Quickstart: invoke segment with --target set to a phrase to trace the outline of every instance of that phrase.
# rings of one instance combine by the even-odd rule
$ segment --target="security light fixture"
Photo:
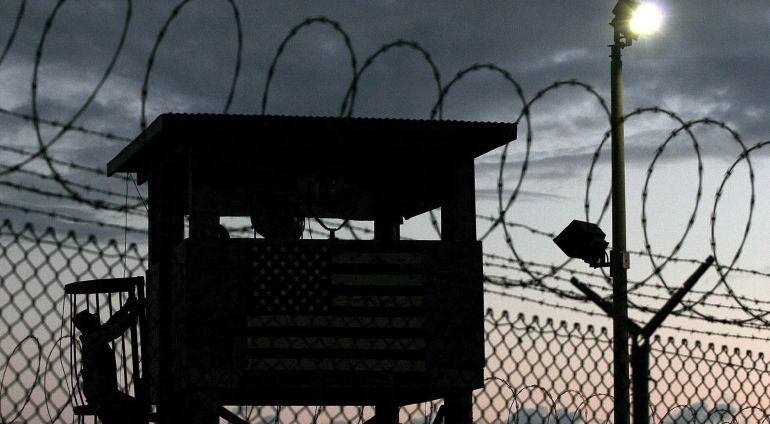
[[[661,27],[663,16],[661,9],[656,5],[652,3],[642,3],[633,12],[629,25],[631,32],[638,35],[649,35],[658,31]]]
[[[649,35],[658,31],[662,23],[663,18],[663,14],[660,8],[656,4],[634,0],[619,0],[613,10],[614,17],[610,24],[614,27],[617,37],[621,38],[623,47],[628,46],[641,35]]]
[[[608,243],[605,239],[605,234],[598,225],[588,222],[573,220],[560,234],[553,239],[555,243],[568,257],[581,259],[592,267],[602,267],[609,266],[609,262],[606,255],[606,250]]]

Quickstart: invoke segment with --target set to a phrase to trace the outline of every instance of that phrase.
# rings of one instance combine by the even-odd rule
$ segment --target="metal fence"
[[[20,228],[7,220],[0,226],[0,354],[3,359],[0,408],[2,423],[73,422],[72,397],[77,381],[68,351],[73,339],[67,324],[71,310],[65,307],[63,284],[78,280],[144,274],[144,257],[137,246],[80,237],[73,233],[61,234],[52,229],[40,231],[28,224]],[[485,315],[486,337],[486,385],[475,393],[474,421],[488,423],[589,423],[612,422],[612,337],[606,329],[490,310]],[[770,372],[764,355],[692,341],[657,338],[652,341],[650,398],[652,421],[657,423],[714,422],[760,423],[770,421]],[[266,423],[362,422],[374,415],[373,407],[307,406],[233,406],[231,410],[249,422]],[[400,422],[433,423],[440,406],[438,402],[401,407]]]

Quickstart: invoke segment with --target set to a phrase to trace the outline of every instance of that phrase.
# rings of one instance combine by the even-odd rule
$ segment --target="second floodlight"
[[[606,249],[609,243],[605,239],[605,234],[598,225],[588,222],[573,220],[560,234],[553,239],[556,244],[568,257],[580,259],[584,261],[593,267],[600,267],[609,265],[606,259]]]

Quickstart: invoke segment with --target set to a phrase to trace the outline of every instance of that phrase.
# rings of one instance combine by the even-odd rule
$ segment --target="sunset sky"
[[[112,71],[73,125],[133,139],[140,132],[143,80],[148,79],[147,121],[164,112],[224,112],[237,63],[238,39],[242,39],[240,65],[229,113],[259,114],[270,63],[290,29],[310,17],[323,16],[336,22],[347,33],[359,67],[381,46],[400,39],[420,45],[440,74],[442,85],[473,64],[493,64],[516,80],[528,100],[552,82],[576,79],[590,86],[609,103],[609,47],[612,37],[610,0],[466,1],[236,1],[237,15],[229,1],[192,1],[184,5],[163,33],[150,74],[145,72],[160,32],[178,2],[139,0],[135,1],[66,2],[57,10],[55,1],[27,2],[14,39],[0,65],[0,145],[34,151],[38,144],[33,125],[17,115],[30,115],[35,105],[41,119],[67,122],[82,108],[115,55],[128,17],[126,36]],[[666,18],[661,33],[637,41],[623,52],[626,113],[641,107],[660,106],[687,121],[708,117],[735,130],[748,148],[770,138],[770,4],[765,0],[659,0]],[[532,106],[531,129],[521,120],[518,140],[510,145],[503,169],[503,197],[507,201],[522,169],[528,131],[533,137],[528,167],[519,195],[505,219],[556,234],[573,219],[585,219],[584,197],[591,158],[609,125],[597,100],[581,87],[567,86],[551,92]],[[342,36],[329,25],[317,23],[299,30],[278,60],[266,107],[267,114],[337,116],[352,76],[350,53]],[[431,65],[423,53],[397,46],[376,59],[361,77],[353,116],[429,119],[438,95]],[[698,165],[692,141],[682,132],[669,143],[651,173],[647,203],[647,234],[653,253],[668,255],[681,238],[694,209],[698,183]],[[20,226],[27,222],[123,241],[122,230],[51,219],[12,208],[16,206],[123,225],[124,214],[101,211],[39,192],[67,193],[59,183],[27,171],[0,176],[0,215]],[[711,253],[711,216],[718,187],[742,149],[727,130],[711,124],[694,126],[703,164],[702,194],[692,228],[677,256],[702,260]],[[643,185],[656,150],[680,124],[659,113],[631,117],[626,125],[629,249],[643,251],[645,234],[641,225]],[[443,119],[510,121],[517,119],[522,105],[512,85],[488,68],[469,74],[454,86],[444,101]],[[741,245],[750,210],[749,169],[743,161],[728,179],[716,210],[715,232],[718,261],[728,265]],[[751,270],[770,273],[767,239],[770,232],[770,172],[767,147],[751,154],[755,185],[753,220],[736,265]],[[125,144],[70,130],[50,148],[53,157],[101,169]],[[498,215],[497,186],[501,150],[476,161],[478,212],[483,215]],[[558,265],[564,258],[548,238],[510,227],[514,245],[522,260]],[[124,182],[55,165],[66,179],[116,192],[111,197],[76,189],[82,196],[123,204]],[[574,320],[597,319],[516,299],[489,295],[489,306]],[[590,220],[596,221],[609,186],[609,149],[607,144],[595,169],[590,194]],[[769,300],[766,275],[733,274],[727,278],[737,294]],[[5,46],[18,16],[20,1],[0,2],[0,46]],[[741,319],[751,318],[730,297],[713,300],[734,308],[703,308],[705,314]],[[564,301],[540,291],[510,290],[510,294],[597,311],[593,305]],[[499,227],[485,241],[486,253],[512,257]],[[416,237],[435,237],[426,216],[407,221],[404,233]],[[686,263],[664,269],[669,284],[676,287],[696,266]],[[653,267],[645,256],[634,256],[629,276],[634,282],[647,276]],[[38,158],[21,169],[49,175],[46,163]],[[0,164],[8,167],[24,158],[5,149]],[[686,328],[713,328],[702,320],[673,320]],[[712,270],[697,287],[709,291],[719,280]],[[489,268],[487,273],[523,279],[521,272]],[[770,336],[769,332],[718,326],[719,330]],[[58,128],[42,124],[41,139],[50,140]],[[128,223],[144,228],[145,217],[131,215]],[[144,245],[144,235],[128,233],[128,241]],[[656,307],[663,301],[643,296],[637,301]],[[548,285],[571,291],[566,281],[553,280]],[[55,12],[51,31],[44,34],[45,20]],[[609,216],[599,223],[610,239]],[[588,272],[586,264],[572,262],[568,267]],[[35,52],[42,44],[42,55],[36,68]],[[479,235],[490,223],[478,220]],[[37,71],[36,91],[31,87]]]

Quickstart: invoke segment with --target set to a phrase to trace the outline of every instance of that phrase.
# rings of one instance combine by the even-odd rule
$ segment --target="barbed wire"
[[[67,132],[71,131],[83,134],[96,136],[103,140],[119,143],[131,142],[132,138],[120,136],[110,132],[106,132],[72,124],[68,125],[57,120],[51,120],[39,117],[39,115],[36,119],[34,115],[6,109],[0,107],[0,114],[17,118],[29,122],[36,120],[40,124],[44,124]],[[39,151],[32,153],[27,153],[27,155],[38,157],[44,153]],[[51,158],[53,163],[59,163],[53,158]],[[25,165],[18,165],[20,167]]]
[[[11,31],[0,55],[0,64],[1,66],[7,54],[11,48],[18,33],[22,19],[23,19],[26,8],[26,0],[21,0],[19,4],[19,8],[16,15]]]
[[[170,25],[179,14],[184,7],[192,0],[181,0],[171,11],[157,35],[145,68],[145,72],[142,84],[141,95],[140,129],[143,130],[147,127],[146,110],[146,104],[149,91],[149,79],[155,63],[155,58],[159,47],[166,35]],[[237,83],[240,73],[242,50],[242,42],[243,40],[239,9],[233,0],[226,0],[231,7],[233,13],[237,37],[237,48],[235,66],[227,98],[222,113],[227,113],[233,100]]]
[[[740,268],[738,264],[751,229],[756,202],[754,174],[750,155],[765,146],[767,141],[748,146],[727,123],[709,117],[686,121],[673,111],[654,106],[637,109],[623,116],[624,121],[644,116],[660,115],[668,118],[677,125],[657,148],[648,166],[642,194],[641,228],[644,237],[643,250],[631,252],[637,256],[647,256],[651,269],[650,274],[638,279],[629,287],[630,294],[643,289],[670,290],[675,286],[664,278],[665,268],[676,263],[701,263],[696,259],[679,257],[681,249],[694,227],[703,196],[704,165],[698,138],[691,132],[694,126],[713,127],[724,131],[741,147],[741,152],[726,172],[714,197],[710,226],[710,249],[717,259],[714,267],[720,279],[711,289],[692,291],[697,298],[689,300],[684,309],[701,318],[725,321],[704,308],[739,310],[746,316],[729,320],[734,325],[759,327],[767,324],[767,302],[738,294],[727,277],[734,272],[762,278],[770,277],[770,273],[755,269]],[[536,287],[568,301],[574,293],[560,289],[556,284],[563,279],[563,272],[576,273],[570,259],[556,265],[527,260],[520,253],[511,232],[516,229],[528,231],[531,235],[552,238],[554,233],[511,221],[506,217],[517,200],[531,164],[531,149],[535,139],[531,113],[533,107],[551,93],[564,88],[579,89],[593,99],[609,120],[608,104],[595,88],[586,83],[573,79],[554,82],[538,90],[530,97],[525,95],[523,87],[508,70],[493,63],[476,63],[458,71],[446,83],[430,52],[415,41],[399,39],[382,45],[367,56],[360,67],[351,38],[339,22],[324,16],[316,16],[302,21],[290,29],[279,45],[269,65],[260,105],[261,114],[267,113],[271,83],[277,74],[278,63],[290,41],[303,29],[317,25],[327,26],[339,34],[349,56],[351,79],[340,105],[340,116],[352,116],[363,75],[380,56],[393,50],[403,48],[417,52],[427,64],[436,87],[436,100],[428,114],[430,119],[443,119],[443,108],[453,88],[470,75],[477,72],[489,72],[499,77],[512,87],[512,93],[520,104],[520,109],[510,108],[512,121],[522,124],[526,133],[519,172],[514,181],[505,175],[511,146],[507,145],[500,150],[497,184],[498,216],[479,215],[477,219],[490,225],[480,232],[482,241],[501,230],[516,266],[507,269],[525,274],[530,278],[521,280],[521,287]],[[31,114],[0,108],[2,114],[29,122],[34,129],[38,145],[35,151],[16,146],[0,145],[0,150],[23,156],[19,162],[0,164],[0,176],[24,175],[58,184],[62,190],[57,191],[8,180],[0,181],[5,187],[63,201],[71,201],[98,210],[106,210],[144,216],[142,195],[136,186],[136,194],[130,194],[78,182],[75,176],[61,174],[56,168],[61,166],[91,176],[105,176],[104,170],[53,157],[49,148],[69,132],[77,132],[108,141],[124,143],[132,138],[81,126],[77,122],[96,97],[104,83],[114,71],[132,21],[133,5],[131,0],[126,0],[126,9],[116,46],[101,77],[84,101],[67,120],[61,121],[44,118],[38,109],[38,70],[44,58],[45,46],[57,15],[67,1],[59,0],[48,14],[36,49],[31,88]],[[664,254],[654,248],[649,232],[648,202],[653,174],[671,141],[684,133],[691,141],[697,162],[697,187],[686,225],[670,252]],[[716,230],[717,210],[728,180],[738,165],[745,161],[748,168],[751,191],[748,207],[748,216],[738,247],[729,259],[720,260]],[[141,104],[140,128],[146,128],[150,79],[163,41],[172,23],[191,0],[182,0],[173,7],[158,32],[146,63],[140,96]],[[2,201],[0,207],[75,223],[118,229],[128,232],[145,233],[144,229],[113,224],[96,219],[75,216]],[[241,69],[243,41],[239,6],[231,0],[226,0],[232,11],[236,35],[236,51],[232,76],[223,111],[227,113],[233,101]],[[586,219],[600,223],[608,210],[610,197],[608,193],[596,218],[592,218],[590,201],[596,167],[609,135],[607,130],[594,151],[586,178],[584,205]],[[12,47],[25,13],[26,1],[21,1],[13,27],[0,56],[1,66]],[[28,165],[38,158],[46,162],[49,174],[31,170]],[[41,124],[57,129],[52,138],[46,139],[42,136]],[[440,234],[437,217],[431,213],[429,219],[436,232]],[[362,228],[345,223],[353,238]],[[639,298],[655,300],[663,297],[655,294],[639,294]],[[132,203],[122,205],[110,198],[127,197]],[[711,296],[724,300],[729,299],[732,304],[709,302]]]
[[[261,113],[266,115],[269,91],[274,76],[278,61],[283,54],[289,41],[298,35],[299,31],[304,28],[309,27],[315,24],[321,24],[329,26],[341,36],[349,55],[352,74],[352,81],[348,91],[349,95],[355,97],[356,93],[356,84],[358,71],[357,58],[354,50],[352,46],[352,42],[347,32],[343,30],[339,22],[335,21],[324,16],[318,16],[316,17],[308,18],[289,30],[289,32],[279,45],[268,68],[266,80],[261,101]],[[340,115],[344,115],[345,102],[341,107]]]
[[[107,175],[106,171],[99,168],[83,165],[76,162],[60,160],[58,159],[52,158],[52,162],[58,164],[66,166],[74,170],[81,171],[88,174],[105,177]],[[0,145],[0,150],[26,156],[33,155],[35,153],[22,148],[4,145]],[[129,176],[119,175],[115,175],[119,179],[128,180]],[[47,179],[53,179],[54,177],[48,174]],[[6,169],[11,166],[5,165]],[[21,168],[20,170],[12,172],[21,172]]]
[[[412,50],[420,54],[431,69],[431,75],[436,84],[438,96],[437,102],[441,102],[441,95],[442,89],[441,78],[441,74],[434,62],[430,53],[417,42],[409,40],[398,39],[398,40],[384,44],[366,58],[361,68],[356,71],[342,102],[340,110],[340,115],[349,117],[353,116],[355,100],[357,93],[357,89],[361,76],[365,73],[378,57],[394,49],[401,48]]]
[[[119,197],[124,200],[127,197],[132,200],[138,201],[142,200],[140,195],[128,194],[91,186],[90,184],[83,184],[72,181],[68,183],[87,192],[100,193],[112,197]],[[41,180],[45,180],[49,181],[54,178],[49,175],[36,171],[25,169],[20,169],[16,171],[20,174],[33,176]],[[21,190],[25,191],[28,190],[30,191],[39,189],[37,186],[27,186],[22,184],[18,184]],[[68,198],[70,197],[60,192],[53,193],[52,191],[51,196],[61,196],[61,198]],[[8,165],[0,163],[0,169],[8,168]],[[5,183],[5,181],[0,181],[0,183]]]
[[[520,419],[553,419],[557,416],[579,417],[590,422],[604,422],[596,419],[596,414],[609,417],[612,413],[610,387],[595,384],[593,374],[611,366],[611,358],[601,355],[587,354],[602,345],[601,352],[610,352],[611,337],[606,327],[584,326],[518,314],[488,310],[485,315],[488,365],[485,388],[475,393],[475,413],[482,421],[491,422],[501,412]],[[655,336],[652,340],[651,374],[656,377],[673,364],[682,369],[702,367],[704,374],[680,373],[683,382],[678,385],[667,384],[660,388],[655,386],[651,393],[661,400],[654,403],[651,412],[656,422],[663,422],[681,406],[670,407],[661,402],[670,398],[690,401],[684,404],[694,409],[704,400],[703,393],[713,402],[724,401],[738,418],[747,411],[767,410],[766,399],[758,397],[765,392],[767,368],[764,355],[708,344]],[[5,375],[25,342],[34,342],[38,349],[20,359],[40,362],[31,384],[24,387],[24,394],[12,408],[17,419],[27,411],[27,417],[36,413],[26,408],[41,379],[45,383],[51,368],[53,354],[63,341],[77,342],[72,336],[64,334],[45,342],[33,335],[19,341],[7,357]],[[568,380],[540,374],[535,369],[563,366],[563,361],[576,355],[581,364],[588,362],[587,375],[578,378],[577,374]],[[738,368],[753,376],[743,379],[740,387],[712,392],[702,382]],[[35,405],[38,411],[45,409],[52,423],[70,406],[73,389],[62,387],[69,395],[63,401],[45,395],[42,404]],[[330,411],[328,407],[280,407],[285,413],[302,414],[317,418],[323,415],[332,420],[343,412]],[[38,236],[33,227],[28,225],[18,232],[7,220],[0,228],[4,227],[18,239],[26,232],[32,241],[50,238],[61,241],[51,229]],[[410,417],[434,415],[437,406],[425,404],[408,407],[401,411]],[[26,258],[38,243],[25,246],[19,243],[7,244],[0,242],[0,246],[24,250]],[[75,236],[72,241],[82,245],[94,244],[93,257],[102,257],[104,252],[97,241],[79,242]],[[60,354],[63,382],[73,368],[66,357]],[[91,259],[71,261],[69,266],[92,267]],[[10,383],[4,375],[0,383],[0,392],[7,393]],[[18,256],[8,251],[0,248],[0,257],[9,258]],[[702,388],[692,394],[684,388],[687,383]],[[503,386],[512,393],[508,396],[494,387]],[[354,418],[363,416],[363,409],[359,407]],[[760,399],[762,403],[753,404],[749,399]],[[587,383],[594,391],[584,392]],[[491,405],[503,403],[504,408],[496,408]],[[250,407],[246,415],[250,417],[254,409]],[[84,271],[72,269],[77,276]],[[80,249],[78,255],[83,255],[87,250]],[[105,302],[102,307],[111,307],[111,303]],[[276,410],[276,419],[280,419],[280,412]],[[107,245],[116,246],[113,239]],[[22,257],[13,261],[29,260]],[[516,363],[511,369],[508,363]]]
[[[494,289],[485,288],[483,292],[506,298],[515,299],[522,302],[546,307],[557,310],[566,311],[593,318],[606,318],[605,314],[594,309],[588,309],[556,302],[541,298],[537,299],[531,297]],[[770,342],[770,337],[759,336],[748,334],[724,331],[712,331],[691,327],[687,327],[678,325],[662,324],[660,328],[686,334],[694,334],[712,337],[718,337],[738,340],[738,339],[763,342]]]
[[[76,201],[97,207],[92,200],[82,197],[80,193],[68,184],[54,165],[48,150],[67,133],[69,128],[85,113],[111,74],[123,49],[131,22],[133,7],[132,0],[126,0],[126,10],[122,27],[117,45],[104,72],[95,86],[86,99],[55,135],[48,140],[44,140],[41,132],[38,102],[39,69],[42,61],[45,44],[59,10],[65,4],[67,0],[59,0],[55,5],[52,11],[46,19],[39,43],[36,49],[32,73],[31,92],[32,123],[38,146],[36,154],[25,159],[17,164],[11,166],[7,171],[23,166],[33,159],[39,156],[44,160],[56,182]]]
[[[35,194],[47,198],[51,198],[61,200],[68,200],[71,198],[62,192],[55,192],[37,187],[8,181],[0,180],[0,186],[4,186],[15,190]],[[136,216],[140,216],[147,217],[146,213],[134,211],[135,206],[127,206],[123,204],[102,200],[93,201],[92,208],[96,210],[107,210],[121,212]]]
[[[521,271],[512,258],[505,257],[492,254],[484,253],[484,266],[492,269],[500,268],[512,271]],[[561,271],[570,276],[577,275],[597,279],[605,283],[604,286],[587,282],[586,284],[601,290],[608,290],[609,279],[602,274],[593,272],[584,271],[574,268],[565,268]],[[737,295],[742,301],[751,302],[760,305],[770,305],[770,301],[758,299],[750,298],[746,296]],[[648,283],[645,287],[660,290],[670,294],[671,290],[659,283]],[[554,266],[535,262],[527,262],[528,265],[535,268],[543,268],[550,269]],[[712,293],[712,297],[731,299],[732,295],[725,293]],[[690,293],[695,294],[705,294],[710,292],[691,288]],[[518,279],[522,285],[528,285],[532,284],[532,279]],[[743,272],[754,275],[758,271],[739,269],[735,272]],[[687,260],[696,263],[701,264],[702,262],[694,260]],[[569,279],[562,278],[562,281],[569,281]],[[631,292],[632,296],[638,292]],[[642,255],[642,251],[637,254]],[[500,260],[505,263],[499,263]]]
[[[26,214],[42,216],[56,220],[60,220],[78,224],[86,224],[106,228],[112,228],[133,233],[145,234],[149,233],[146,229],[138,228],[101,221],[96,219],[79,217],[67,214],[58,213],[54,211],[46,210],[4,202],[0,200],[0,208],[2,208],[19,211]]]
[[[551,293],[550,289],[546,290],[540,285],[531,284],[526,280],[511,279],[504,276],[487,274],[486,279],[487,283],[508,290],[516,288],[531,290],[542,293]],[[656,313],[658,309],[639,302],[640,299],[655,301],[661,304],[670,299],[666,296],[636,292],[629,299],[628,308],[651,315]],[[689,308],[683,307],[672,311],[671,315],[686,318],[690,320],[729,325],[735,325],[735,320],[723,318],[717,318],[710,316],[705,317],[698,314],[688,313]],[[591,302],[581,294],[571,290],[558,289],[560,299],[578,300],[587,304]],[[727,304],[704,301],[701,305],[717,310],[738,311],[744,311],[743,307]],[[587,286],[604,293],[608,298],[612,291],[605,286],[583,282]],[[743,327],[763,330],[766,328],[760,324],[746,323]],[[568,284],[570,279],[553,275],[552,279]],[[755,306],[749,309],[756,312],[761,312],[765,310]],[[715,316],[722,312],[714,312]]]
[[[590,316],[604,316],[599,312],[548,301],[544,299],[536,299],[522,295],[513,294],[509,291],[497,290],[489,286],[505,289],[518,288],[530,289],[544,293],[554,293],[544,290],[538,283],[541,279],[546,278],[564,283],[569,283],[569,277],[532,271],[536,278],[518,279],[486,273],[485,280],[485,293],[518,299],[527,302],[537,303],[543,306],[575,312]],[[487,269],[502,268],[512,271],[524,271],[519,266],[509,264],[517,264],[516,259],[488,253],[484,253],[485,260],[484,265]],[[728,332],[704,331],[686,327],[670,326],[662,327],[682,332],[692,332],[714,336],[745,338],[755,340],[770,340],[770,338],[756,337],[746,337],[742,335]],[[681,317],[721,324],[733,324],[733,321],[724,319],[711,319],[695,315],[685,315],[683,310],[675,310],[674,315]],[[589,303],[582,295],[570,290],[554,288],[560,298],[579,301],[584,304]],[[667,301],[669,297],[665,295],[659,295],[633,292],[631,296],[663,302]],[[562,268],[570,275],[582,275],[607,280],[606,276],[600,274],[587,272],[569,268]],[[705,302],[704,306],[736,311],[744,309],[734,305],[709,302]],[[629,306],[645,313],[652,314],[657,311],[653,308],[630,301]],[[535,262],[528,262],[527,265],[552,270],[554,266]],[[603,291],[608,291],[609,287],[583,281],[587,286]],[[768,305],[770,301],[763,301],[740,296],[743,300],[753,302],[759,305]],[[670,295],[670,290],[661,284],[649,286]],[[323,235],[326,233],[310,228],[306,228],[307,233],[315,235]],[[363,233],[372,233],[371,229],[364,227],[353,227]],[[238,229],[231,229],[231,233],[249,231],[248,227]],[[715,297],[732,298],[729,294],[723,294],[715,293]],[[761,326],[753,326],[748,323],[745,327],[766,330]],[[506,264],[497,264],[488,260],[503,260]],[[704,262],[687,259],[688,263],[702,264]],[[695,294],[708,292],[693,290]],[[761,311],[760,307],[753,307],[754,310]],[[646,252],[636,252],[641,256]],[[530,227],[528,230],[537,230]],[[751,269],[744,272],[753,272]]]
[[[714,196],[710,219],[709,249],[718,260],[713,265],[719,280],[709,289],[693,290],[685,305],[673,313],[693,325],[662,325],[665,330],[694,335],[766,342],[770,339],[753,332],[767,329],[770,301],[741,296],[734,287],[736,274],[758,277],[765,282],[770,273],[738,266],[751,230],[756,205],[755,176],[750,155],[766,146],[770,141],[748,145],[726,122],[707,117],[688,121],[671,111],[656,106],[640,108],[624,116],[622,120],[661,115],[677,124],[655,151],[648,166],[641,197],[643,249],[630,252],[635,256],[648,258],[652,272],[630,283],[631,308],[643,314],[655,312],[647,303],[665,301],[676,285],[664,278],[664,269],[674,264],[700,264],[704,261],[681,256],[681,249],[694,228],[702,204],[704,167],[699,140],[691,130],[698,125],[725,131],[742,150],[727,169]],[[381,55],[402,48],[418,53],[427,64],[436,87],[436,100],[429,113],[429,119],[443,119],[444,106],[453,88],[474,72],[491,72],[509,84],[521,107],[510,109],[512,121],[523,125],[526,134],[520,167],[515,181],[506,175],[510,152],[508,144],[500,150],[497,179],[497,216],[477,215],[477,221],[489,224],[480,232],[482,241],[501,231],[511,256],[485,252],[485,293],[595,318],[605,316],[567,285],[570,275],[590,277],[585,283],[601,293],[607,294],[609,277],[603,272],[586,272],[571,265],[571,259],[554,265],[526,259],[519,251],[511,232],[522,230],[535,237],[553,238],[556,234],[508,219],[531,167],[531,150],[535,140],[531,112],[537,101],[562,88],[576,88],[589,95],[610,119],[606,101],[590,84],[575,80],[555,81],[528,98],[511,72],[493,63],[477,63],[460,70],[446,84],[430,52],[415,41],[399,39],[376,48],[359,66],[351,38],[340,23],[322,15],[304,20],[289,31],[270,62],[259,111],[267,114],[270,87],[288,43],[304,28],[316,25],[329,26],[340,35],[350,58],[351,79],[340,105],[339,115],[352,117],[363,76]],[[71,131],[114,143],[127,143],[131,138],[77,124],[115,68],[132,21],[133,3],[128,0],[118,42],[105,70],[85,101],[64,121],[44,118],[38,109],[38,72],[55,18],[66,0],[59,0],[47,17],[35,54],[29,114],[0,108],[0,114],[29,123],[34,129],[37,149],[0,144],[0,150],[22,157],[16,163],[0,163],[0,185],[13,190],[83,206],[87,213],[105,210],[144,218],[147,205],[133,178],[119,175],[126,184],[132,180],[136,194],[85,184],[78,177],[101,178],[107,175],[102,169],[54,157],[50,148]],[[508,360],[522,360],[527,373],[519,383],[491,372],[487,382],[497,382],[510,390],[512,397],[503,397],[508,422],[536,416],[545,421],[589,419],[589,410],[611,415],[607,407],[589,408],[589,403],[598,399],[600,406],[609,395],[582,392],[574,389],[559,390],[532,382],[534,366],[561,367],[561,363],[530,363],[526,356],[517,359],[511,351],[522,343],[521,331],[536,332],[535,339],[547,344],[557,339],[590,349],[596,347],[587,343],[612,343],[605,329],[565,334],[563,328],[546,319],[545,325],[521,319],[510,320],[506,312],[505,319],[492,317],[487,337],[516,337],[516,344],[502,344],[509,353]],[[648,231],[652,223],[647,210],[653,175],[671,142],[683,133],[690,139],[697,163],[697,183],[693,205],[684,228],[669,252],[656,249]],[[716,233],[717,211],[728,181],[743,161],[748,169],[750,192],[747,217],[738,247],[727,259],[719,260],[720,251]],[[40,236],[31,225],[17,232],[6,219],[0,227],[0,237],[11,236],[16,245],[28,244],[66,249],[108,260],[144,262],[137,244],[125,245],[122,254],[115,240],[106,251],[75,240],[75,236],[56,237],[52,228]],[[9,422],[0,410],[4,424],[21,418],[40,379],[43,346],[51,346],[42,369],[46,412],[51,423],[60,417],[69,404],[54,404],[45,387],[52,353],[68,336],[60,334],[58,339],[41,341],[32,335],[19,341],[7,358],[0,385],[0,393],[7,394],[6,373],[14,355],[28,343],[36,343],[38,354],[34,381]],[[707,363],[720,369],[739,368],[751,373],[767,373],[767,365],[760,361],[756,367],[742,365],[753,355],[734,351],[727,361],[719,358],[712,345],[702,349],[697,341],[693,349],[663,343],[657,335],[653,353],[659,359],[671,354],[693,363]],[[751,405],[747,399],[740,408],[729,409],[711,408],[706,411],[687,404],[654,410],[657,423],[702,416],[735,422],[748,415],[769,423],[768,405]],[[147,229],[115,224],[95,217],[75,215],[2,201],[0,208],[71,223],[145,235]],[[161,45],[174,19],[191,0],[184,0],[175,5],[155,38],[142,81],[140,129],[146,128],[150,79]],[[597,219],[591,219],[591,192],[602,150],[610,135],[608,130],[594,151],[585,181],[584,211],[586,219],[601,223],[610,205],[610,193],[605,196]],[[243,41],[239,7],[233,0],[226,0],[232,10],[237,42],[234,69],[222,113],[227,113],[233,101],[241,69]],[[25,14],[26,0],[22,0],[0,59],[1,67],[14,43]],[[60,191],[7,179],[13,175],[30,177],[60,187]],[[738,327],[741,333],[692,327],[698,321]],[[370,228],[344,222],[353,239],[372,232]],[[431,421],[437,412],[435,403],[423,406],[422,416]],[[335,417],[324,408],[317,407],[307,416],[314,423],[322,413]],[[559,416],[562,399],[572,400],[572,409]],[[440,235],[440,225],[433,211],[428,218],[436,233]],[[231,234],[250,234],[250,227],[229,227]],[[44,160],[48,173],[31,169],[36,160]],[[45,139],[40,128],[44,125],[55,129],[53,137]],[[277,407],[273,421],[280,421],[281,411],[292,411],[291,407]],[[724,312],[745,314],[739,318],[723,317]],[[551,350],[533,350],[538,356],[553,354]],[[701,377],[683,373],[690,383]],[[746,398],[747,390],[763,392],[765,388],[741,389]],[[356,418],[362,423],[365,415],[361,407]],[[73,176],[59,171],[59,166],[75,172]],[[325,234],[307,226],[308,234]],[[63,374],[67,360],[59,355]],[[532,398],[540,402],[532,409]]]
[[[38,354],[33,357],[37,357],[37,365],[34,374],[34,380],[29,388],[23,396],[23,401],[20,407],[16,407],[16,415],[7,422],[13,423],[20,417],[24,409],[30,401],[33,391],[35,388],[39,379],[40,373],[40,366],[42,358],[42,350],[43,348],[38,338],[33,335],[28,335],[28,336],[19,341],[11,352],[9,358],[13,357],[15,353],[20,352],[25,343],[29,340],[35,343]],[[7,372],[11,364],[11,360],[7,360],[0,378],[0,392],[7,396],[7,390],[5,387],[5,381]],[[2,402],[0,402],[0,420],[5,424],[4,415],[2,409]],[[27,356],[28,363],[31,358]]]
[[[542,291],[539,286],[531,284],[531,280],[510,278],[506,276],[487,273],[486,275],[488,283],[509,289],[518,288],[538,290]],[[645,312],[654,312],[655,310],[640,304],[632,300],[635,298],[655,301],[661,303],[669,300],[670,296],[652,294],[635,292],[630,296],[629,307]],[[728,304],[703,301],[701,305],[713,308],[737,311],[744,310],[739,306]],[[606,286],[583,281],[585,285],[601,293],[605,293],[604,297],[611,298],[611,288]],[[569,299],[585,299],[584,296],[576,292],[568,290],[563,290],[562,298]],[[505,270],[521,271],[521,269],[513,267],[492,264],[488,262],[484,262],[485,266],[491,268],[501,268]],[[558,276],[553,276],[554,280],[569,284],[570,278]],[[683,313],[687,307],[674,311],[672,315],[684,316]],[[748,308],[756,312],[761,312],[765,309],[758,307]],[[700,319],[702,317],[694,316],[692,318]],[[729,324],[729,322],[720,322],[724,324]]]
[[[54,227],[47,227],[40,235],[32,224],[28,223],[23,226],[21,230],[15,229],[12,222],[6,218],[0,225],[0,236],[11,237],[14,243],[20,243],[29,242],[37,245],[54,247],[63,250],[74,250],[86,254],[95,255],[107,258],[118,258],[122,261],[126,258],[136,261],[144,261],[145,257],[140,252],[137,243],[129,243],[121,252],[116,241],[112,239],[107,242],[107,250],[119,251],[119,253],[111,253],[104,250],[97,250],[77,243],[78,235],[73,231],[68,231],[65,236],[60,237]],[[87,242],[94,245],[97,241],[96,236],[92,235],[87,237]]]

